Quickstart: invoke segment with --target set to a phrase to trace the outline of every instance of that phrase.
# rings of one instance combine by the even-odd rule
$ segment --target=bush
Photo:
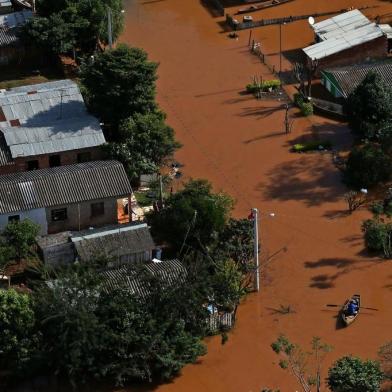
[[[297,93],[295,94],[294,95],[294,103],[299,107],[301,107],[304,102],[304,98],[302,94],[298,93]]]
[[[260,85],[256,83],[253,83],[246,85],[246,91],[249,93],[256,93],[260,91],[265,92],[269,91],[271,89],[272,91],[278,89],[281,85],[281,84],[280,80],[265,80],[267,81],[263,81]]]
[[[362,230],[364,233],[366,247],[370,250],[375,251],[382,251],[391,232],[392,228],[390,224],[386,224],[378,220],[372,220],[370,219],[363,222],[362,226]]]
[[[380,386],[383,376],[378,362],[370,360],[363,361],[359,358],[348,356],[342,358],[335,362],[333,366],[329,369],[328,378],[328,385],[333,392],[380,392]]]
[[[350,154],[346,164],[346,169],[344,175],[344,181],[349,185],[359,189],[364,187],[366,188],[371,187],[388,180],[391,175],[392,162],[390,157],[385,154],[379,146],[370,144],[368,144],[362,147],[358,147],[353,149]]]
[[[292,149],[293,152],[303,152],[323,150],[328,150],[332,148],[332,143],[329,141],[312,141],[314,142],[310,142],[301,144],[295,144]]]
[[[301,112],[304,116],[308,116],[313,115],[313,104],[310,102],[304,102],[300,107]]]
[[[384,206],[382,202],[375,202],[371,204],[370,209],[372,213],[376,216],[382,215],[384,212]]]

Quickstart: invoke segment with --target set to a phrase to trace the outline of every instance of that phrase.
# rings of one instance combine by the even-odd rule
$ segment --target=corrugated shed
[[[370,24],[371,23],[368,18],[364,15],[359,10],[355,9],[356,10],[349,11],[327,19],[313,25],[314,32],[318,35],[321,40],[326,40],[343,36],[348,33],[361,28]]]
[[[386,61],[382,62],[361,64],[351,66],[334,68],[321,71],[327,75],[331,74],[338,85],[334,86],[341,92],[344,97],[347,97],[363,80],[370,71],[374,72],[380,75],[383,80],[388,86],[392,88],[392,61]]]
[[[98,229],[86,231],[79,233],[74,233],[72,239],[79,257],[83,261],[87,261],[97,256],[103,255],[108,256],[119,256],[132,254],[146,251],[150,251],[156,247],[152,238],[147,224],[129,224],[127,225],[121,225],[114,227],[109,227],[102,229]]]
[[[0,213],[2,214],[39,208],[70,204],[93,200],[127,196],[133,192],[122,164],[116,161],[96,161],[85,163],[65,166],[0,176]]]
[[[308,57],[313,60],[321,59],[342,51],[373,40],[382,36],[383,36],[383,32],[374,22],[365,26],[346,33],[345,35],[331,38],[325,41],[320,42],[305,48],[303,50]]]
[[[140,277],[140,271],[134,268],[125,267],[109,270],[102,273],[108,291],[118,288],[124,288],[130,291],[129,292],[142,298],[147,298],[151,291],[148,280]],[[185,282],[187,275],[187,270],[183,263],[176,259],[171,260],[166,260],[159,263],[148,263],[143,266],[144,272],[151,276],[159,278],[162,284],[160,289],[164,290],[181,283]]]
[[[4,133],[6,142],[10,149],[12,157],[22,157],[53,153],[98,146],[106,142],[98,120],[87,112],[84,101],[77,84],[69,80],[62,80],[53,82],[21,87],[0,91],[0,107],[1,111],[0,128]]]

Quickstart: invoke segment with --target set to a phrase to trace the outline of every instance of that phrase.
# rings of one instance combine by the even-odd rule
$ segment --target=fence
[[[209,330],[211,334],[214,334],[219,332],[222,330],[228,330],[232,328],[234,326],[235,322],[235,312],[229,312],[231,313],[224,312],[226,313],[216,313],[210,314],[210,315],[207,321]]]
[[[314,17],[327,16],[341,13],[347,11],[346,9],[342,9],[342,10],[326,12],[320,13],[316,13],[304,15],[290,16],[281,18],[267,19],[263,19],[255,21],[250,21],[240,22],[227,13],[226,16],[226,22],[232,29],[237,30],[241,30],[259,27],[277,24],[284,24],[289,23],[300,20],[307,19],[311,16]]]

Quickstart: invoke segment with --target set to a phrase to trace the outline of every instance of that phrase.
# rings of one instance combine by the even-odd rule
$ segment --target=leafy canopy
[[[167,158],[172,156],[175,151],[181,146],[175,139],[173,129],[165,124],[163,114],[153,112],[144,114],[136,113],[130,118],[121,122],[119,130],[119,142],[110,143],[107,148],[110,157],[123,163],[130,178],[137,178],[142,174],[149,174],[156,173]]]
[[[156,91],[155,87],[157,64],[149,61],[146,53],[141,49],[128,47],[127,45],[121,44],[112,50],[108,50],[96,56],[93,61],[82,64],[81,71],[81,79],[87,101],[91,111],[107,125],[116,131],[121,121],[129,118],[137,113],[144,114],[156,111],[157,107],[155,100]],[[111,139],[116,140],[116,136]]]
[[[377,361],[367,360],[361,360],[360,358],[349,356],[345,356],[335,362],[333,366],[329,369],[327,382],[333,392],[380,392],[380,386],[383,376],[380,365]]]
[[[392,90],[385,83],[379,74],[370,71],[364,79],[350,95],[347,102],[347,108],[349,123],[351,128],[362,137],[373,139],[376,135],[377,131],[389,122],[391,122],[392,116]]]
[[[70,52],[72,48],[80,49],[84,52],[90,53],[95,50],[98,42],[108,43],[107,17],[108,7],[112,10],[113,26],[113,39],[115,40],[121,32],[123,26],[122,7],[122,0],[37,0],[36,4],[38,16],[32,19],[25,27],[25,36],[31,43],[39,45],[57,54]]]
[[[170,196],[166,202],[165,208],[158,212],[154,212],[148,217],[152,227],[153,234],[160,239],[169,243],[176,249],[180,249],[185,239],[188,245],[197,247],[210,245],[224,229],[233,206],[233,201],[230,196],[222,192],[218,193],[212,192],[212,187],[208,180],[191,180],[185,184],[182,190]]]

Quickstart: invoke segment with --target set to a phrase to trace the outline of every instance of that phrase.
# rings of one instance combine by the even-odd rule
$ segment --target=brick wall
[[[348,65],[354,65],[352,64],[363,62],[369,59],[373,59],[382,58],[387,56],[387,51],[388,45],[386,36],[383,36],[376,39],[332,55],[320,60],[319,61],[318,70],[315,76],[319,77],[322,69]],[[310,61],[309,57],[307,61]]]
[[[27,171],[27,162],[33,160],[38,160],[39,169],[48,168],[50,167],[49,160],[50,155],[60,155],[61,166],[73,164],[78,163],[78,154],[89,152],[91,153],[91,160],[101,160],[104,156],[102,149],[99,147],[93,147],[95,148],[90,148],[61,152],[57,154],[53,154],[41,155],[24,158],[16,158],[13,165],[0,166],[0,175],[5,174]]]
[[[59,206],[48,208],[46,210],[46,215],[48,226],[48,233],[51,234],[68,230],[73,230],[86,229],[90,227],[97,227],[109,224],[117,223],[117,199],[104,199],[102,200],[97,200],[79,203],[79,208],[77,204]],[[67,208],[67,219],[63,221],[52,221],[52,211],[62,208]],[[104,202],[104,215],[93,217],[91,215],[91,203]],[[80,219],[80,225],[78,224]]]

